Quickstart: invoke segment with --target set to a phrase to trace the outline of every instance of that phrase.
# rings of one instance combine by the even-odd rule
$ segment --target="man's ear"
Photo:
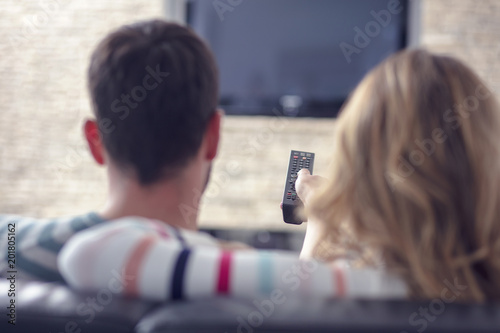
[[[105,163],[104,154],[104,150],[100,134],[98,128],[97,122],[93,120],[87,120],[84,125],[84,133],[88,146],[95,161],[100,165],[104,165]]]
[[[224,113],[222,109],[217,109],[215,113],[214,113],[209,121],[205,137],[206,142],[207,146],[206,153],[206,157],[208,160],[212,160],[216,157],[220,138],[220,134],[221,124]]]

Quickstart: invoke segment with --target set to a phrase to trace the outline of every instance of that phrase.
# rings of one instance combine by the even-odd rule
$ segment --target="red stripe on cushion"
[[[230,280],[231,256],[232,258],[231,252],[222,252],[220,260],[219,279],[218,277],[217,293],[220,294],[229,294]]]
[[[125,267],[125,281],[121,281],[125,286],[125,293],[133,296],[137,296],[139,291],[138,286],[138,278],[139,270],[143,262],[143,260],[148,251],[156,240],[157,238],[154,236],[146,236],[140,240],[132,252],[129,258]]]
[[[346,288],[345,277],[344,273],[341,269],[340,267],[334,267],[335,282],[337,291],[339,297],[344,297],[346,294]]]

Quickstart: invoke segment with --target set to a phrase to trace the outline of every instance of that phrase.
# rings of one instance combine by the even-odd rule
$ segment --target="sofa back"
[[[78,293],[63,285],[50,283],[16,281],[15,310],[13,311],[10,300],[14,298],[8,296],[9,282],[1,281],[0,286],[0,305],[6,315],[1,316],[0,332],[72,333],[129,332],[147,333],[188,332],[231,333],[320,332],[352,333],[356,332],[405,333],[458,333],[463,332],[486,333],[500,332],[500,304],[470,305],[450,303],[437,299],[427,302],[416,302],[389,300],[364,300],[296,298],[279,300],[261,296],[251,299],[238,299],[221,297],[194,301],[179,301],[161,304],[136,300],[119,298],[105,290],[94,293]],[[16,313],[16,326],[8,323],[10,312]]]

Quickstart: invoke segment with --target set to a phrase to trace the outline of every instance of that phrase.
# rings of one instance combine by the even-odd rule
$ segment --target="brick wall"
[[[126,23],[146,18],[161,17],[163,13],[161,0],[150,1],[132,0],[121,1],[103,0],[96,1],[74,0],[2,0],[2,17],[0,24],[1,39],[0,50],[0,104],[2,108],[0,114],[0,212],[42,216],[71,215],[100,207],[105,197],[104,176],[103,170],[93,165],[83,143],[81,131],[82,119],[90,115],[86,90],[85,73],[90,53],[97,43],[109,30]]]
[[[422,44],[432,50],[439,52],[448,53],[458,57],[465,61],[475,69],[495,91],[499,96],[500,92],[500,0],[484,0],[480,1],[466,0],[424,0],[423,4],[422,19]]]
[[[104,170],[94,165],[83,143],[81,131],[82,119],[90,115],[85,85],[85,72],[89,54],[98,40],[112,28],[135,20],[163,16],[163,0],[142,0],[110,1],[59,0],[59,6],[53,6],[55,0],[3,0],[2,7],[0,59],[0,212],[44,217],[76,214],[99,208],[104,204],[106,191]],[[299,149],[317,152],[316,172],[325,174],[329,161],[329,141],[334,128],[334,120],[251,118],[237,118],[225,117],[220,155],[215,165],[211,183],[202,207],[201,226],[251,227],[299,230],[282,224],[279,207],[289,149]],[[500,2],[493,0],[424,0],[422,8],[422,43],[432,50],[451,53],[462,58],[470,64],[499,92]],[[44,9],[41,4],[52,4]]]

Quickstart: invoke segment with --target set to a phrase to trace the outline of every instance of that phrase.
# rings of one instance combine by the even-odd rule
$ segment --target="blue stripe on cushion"
[[[178,300],[183,298],[184,288],[184,280],[185,272],[189,256],[192,250],[186,248],[181,251],[178,257],[175,267],[174,273],[171,286],[171,294],[173,300]]]
[[[272,254],[269,252],[263,252],[265,251],[259,253],[259,262],[258,266],[259,278],[259,291],[264,294],[269,294],[272,292],[274,283],[273,282],[273,273]]]

